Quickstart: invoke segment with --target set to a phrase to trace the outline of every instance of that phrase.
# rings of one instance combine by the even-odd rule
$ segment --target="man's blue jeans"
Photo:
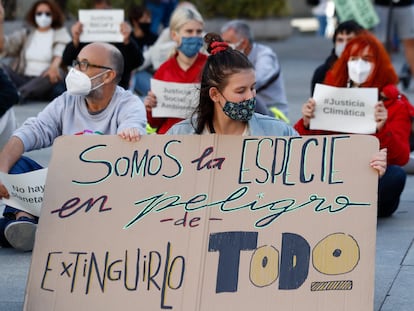
[[[9,223],[15,220],[15,213],[20,211],[12,207],[6,205],[6,206],[3,212],[3,218],[0,218],[0,245],[6,247],[11,247],[5,238],[4,234],[4,230]],[[44,168],[33,160],[27,157],[22,156],[16,163],[9,172],[9,174],[15,174],[24,173]],[[36,217],[36,222],[38,220]]]

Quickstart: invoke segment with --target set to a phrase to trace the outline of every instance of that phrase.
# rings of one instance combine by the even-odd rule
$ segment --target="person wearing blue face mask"
[[[207,59],[206,55],[200,52],[203,45],[203,40],[202,36],[204,24],[203,18],[198,11],[190,7],[186,6],[184,7],[178,7],[174,12],[170,21],[170,34],[176,45],[170,56],[159,68],[154,74],[154,79],[167,82],[184,83],[198,83],[200,80],[200,74]],[[149,125],[156,130],[158,134],[164,134],[174,124],[182,120],[178,118],[156,118],[152,116],[152,110],[157,104],[157,99],[155,94],[150,90],[145,98],[144,103],[147,110],[147,117]]]
[[[167,133],[176,135],[189,134],[208,134],[213,133],[235,135],[253,135],[298,136],[297,132],[287,123],[269,116],[261,114],[255,112],[256,98],[256,78],[254,66],[245,54],[240,51],[234,49],[217,34],[209,33],[203,38],[207,46],[207,50],[210,54],[205,65],[201,76],[200,97],[199,103],[192,117],[174,125]]]

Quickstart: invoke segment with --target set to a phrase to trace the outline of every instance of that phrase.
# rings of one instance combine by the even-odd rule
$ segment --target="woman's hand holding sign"
[[[303,105],[302,109],[302,113],[303,121],[305,128],[309,128],[310,123],[310,119],[314,117],[314,113],[316,104],[315,100],[313,98],[309,98],[307,102]]]
[[[385,148],[383,148],[372,157],[370,162],[370,166],[378,171],[378,173],[380,177],[383,176],[387,168],[387,149]]]
[[[376,104],[375,109],[375,116],[376,126],[377,132],[381,130],[385,124],[386,121],[388,116],[388,112],[387,109],[382,101],[380,101]]]
[[[148,112],[152,111],[152,108],[156,107],[157,103],[157,100],[155,94],[151,91],[150,90],[144,100],[144,104],[146,109]]]

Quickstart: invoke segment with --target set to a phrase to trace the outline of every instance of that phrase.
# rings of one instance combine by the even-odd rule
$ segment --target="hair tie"
[[[228,50],[229,46],[227,42],[217,41],[213,41],[215,42],[212,42],[210,46],[211,46],[211,54],[214,55],[222,51]]]

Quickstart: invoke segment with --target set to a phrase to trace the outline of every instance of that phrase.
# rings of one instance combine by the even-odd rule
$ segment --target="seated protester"
[[[171,55],[171,51],[176,48],[176,42],[171,38],[171,34],[170,27],[167,27],[162,30],[157,39],[153,44],[146,49],[143,50],[144,60],[143,64],[139,67],[137,71],[141,73],[138,80],[132,82],[134,82],[132,87],[138,95],[142,96],[146,96],[150,88],[150,80],[155,72]],[[196,6],[190,2],[184,1],[178,3],[176,10],[183,7],[186,7],[191,9],[197,11]],[[202,47],[202,51],[207,54],[203,49]]]
[[[11,136],[17,125],[14,111],[13,106],[19,102],[19,98],[17,90],[15,86],[0,67],[0,149],[2,148]]]
[[[250,27],[246,22],[239,20],[232,20],[223,25],[221,29],[221,37],[235,49],[244,53],[254,65],[257,79],[256,84],[257,97],[256,112],[263,114],[274,116],[284,121],[288,122],[288,103],[284,83],[283,75],[277,55],[269,46],[255,42],[253,37],[253,33]]]
[[[125,89],[129,88],[130,79],[132,71],[140,66],[143,62],[143,56],[140,48],[132,38],[132,31],[131,27],[126,21],[120,24],[120,30],[123,36],[123,42],[117,42],[111,43],[121,51],[125,62],[125,66],[123,74],[119,84],[121,86]],[[80,50],[89,42],[80,42],[80,36],[83,30],[82,22],[77,21],[71,28],[72,37],[72,41],[67,44],[64,50],[62,62],[63,66],[67,68],[71,66],[74,60],[76,60]],[[112,8],[107,0],[95,0],[93,9],[110,9]]]
[[[311,82],[311,96],[312,96],[316,83],[323,83],[327,72],[331,69],[335,62],[340,56],[346,45],[348,41],[355,37],[358,33],[365,29],[353,20],[349,20],[341,23],[336,27],[334,34],[332,38],[334,45],[330,55],[328,57],[325,62],[316,68],[313,74]]]
[[[184,83],[199,83],[201,71],[207,59],[206,55],[200,52],[203,42],[202,36],[204,24],[203,19],[199,12],[189,7],[178,7],[174,12],[171,18],[169,27],[171,32],[171,37],[175,42],[177,47],[174,49],[171,57],[161,65],[154,75],[155,79],[167,82]],[[152,116],[152,110],[157,104],[157,99],[155,94],[150,90],[145,98],[144,103],[147,110],[147,117],[149,125],[156,129],[157,134],[163,134],[174,124],[182,120],[180,118],[170,117],[161,118]]]
[[[384,175],[379,179],[378,198],[378,217],[390,217],[398,208],[400,197],[405,185],[406,174],[402,167],[408,162],[410,153],[409,138],[411,130],[411,119],[414,114],[414,109],[405,97],[397,89],[398,78],[388,54],[383,45],[374,35],[367,31],[363,31],[347,43],[346,48],[327,75],[324,84],[339,87],[347,87],[358,88],[363,87],[378,88],[380,97],[375,109],[376,131],[373,135],[379,139],[381,149],[387,148],[387,168]],[[302,135],[319,135],[338,134],[334,132],[309,129],[310,121],[314,116],[316,101],[311,98],[303,105],[302,112],[303,117],[293,127]]]
[[[152,33],[150,29],[151,21],[151,15],[148,9],[143,6],[134,5],[130,8],[129,13],[129,21],[132,26],[132,37],[141,49],[143,51],[147,50],[150,46],[154,44],[158,37],[158,34]]]
[[[27,13],[25,19],[30,28],[23,27],[6,36],[3,33],[3,27],[0,25],[0,49],[3,57],[9,57],[13,58],[9,67],[4,63],[3,67],[13,82],[17,87],[22,100],[30,99],[39,100],[49,100],[60,94],[64,91],[64,87],[63,80],[64,74],[60,68],[62,55],[65,46],[70,40],[70,36],[67,30],[64,26],[64,16],[60,9],[53,0],[40,0],[35,2]],[[4,8],[0,3],[0,23],[4,22]]]
[[[158,34],[152,33],[150,29],[151,21],[151,15],[150,11],[143,6],[138,6],[134,5],[136,6],[131,7],[129,14],[129,21],[132,26],[132,37],[138,45],[145,55],[145,51],[147,51],[154,43],[158,39]],[[150,88],[150,79],[152,78],[153,72],[152,68],[140,69],[134,71],[131,78],[131,89],[135,91],[138,95],[142,96],[146,95]]]
[[[123,67],[123,57],[119,50],[111,44],[105,43],[91,43],[83,48],[79,54],[80,61],[76,61],[66,78],[67,91],[52,101],[35,117],[27,119],[22,126],[15,131],[0,153],[0,171],[12,174],[22,173],[40,169],[41,166],[31,159],[23,156],[24,152],[45,148],[51,146],[56,138],[63,135],[97,134],[104,135],[117,135],[128,141],[135,141],[140,135],[144,135],[147,120],[143,104],[137,96],[117,85],[122,75]],[[0,221],[0,242],[3,247],[12,247],[24,251],[30,251],[33,247],[38,218],[26,212],[7,206]],[[9,193],[2,183],[0,183],[0,199],[9,197]]]

